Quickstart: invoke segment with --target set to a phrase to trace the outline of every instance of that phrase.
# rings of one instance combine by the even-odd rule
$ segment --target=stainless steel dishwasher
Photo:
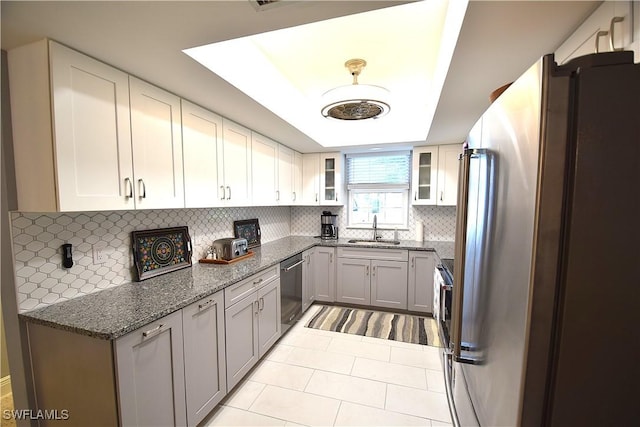
[[[281,321],[282,325],[281,330],[283,334],[297,322],[301,316],[302,312],[302,265],[303,263],[302,254],[300,253],[281,262],[280,266],[281,270],[280,278],[281,286]]]

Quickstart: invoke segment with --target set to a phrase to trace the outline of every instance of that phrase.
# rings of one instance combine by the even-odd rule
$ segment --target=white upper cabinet
[[[457,201],[458,169],[458,157],[462,150],[462,144],[451,144],[438,146],[420,147],[414,148],[413,154],[412,181],[412,205],[418,205],[456,206]]]
[[[458,176],[459,155],[462,153],[462,144],[454,144],[452,145],[444,145],[438,147],[438,162],[437,195],[437,205],[446,206],[455,206],[457,202]]]
[[[135,205],[133,196],[134,184],[131,149],[131,137],[129,113],[129,86],[127,74],[56,43],[43,40],[9,51],[8,58],[17,188],[19,210],[47,212],[133,209]]]
[[[251,147],[252,145],[250,130],[231,121],[223,119],[223,178],[220,184],[223,198],[226,206],[247,206],[251,205],[252,165]]]
[[[343,156],[339,153],[320,153],[320,205],[343,205],[345,196],[342,192],[343,187],[342,182]]]
[[[182,127],[184,170],[185,207],[190,208],[203,208],[223,205],[221,184],[222,176],[221,154],[222,150],[222,117],[182,99]]]
[[[413,149],[412,170],[412,205],[435,205],[437,200],[436,195],[438,155],[438,146],[431,146],[429,147],[421,147]]]
[[[180,99],[176,96],[136,78],[130,76],[131,129],[135,180],[136,207],[140,209],[184,208],[184,193]]]
[[[301,205],[303,198],[303,156],[301,153],[294,151],[293,179],[293,205]]]
[[[302,195],[300,204],[305,205],[319,205],[320,179],[320,154],[318,153],[302,154]]]
[[[609,52],[615,50],[633,50],[635,54],[635,62],[640,62],[640,28],[634,28],[634,12],[636,17],[640,14],[637,10],[640,6],[632,1],[604,1],[585,21],[555,52],[555,59],[558,64],[563,64],[576,57],[597,52]],[[635,26],[640,26],[637,22]]]
[[[279,205],[292,205],[294,202],[294,150],[279,144],[278,149],[278,174],[277,195],[276,200]]]
[[[253,174],[252,186],[253,198],[253,205],[260,206],[266,206],[277,204],[278,180],[278,143],[269,139],[252,131],[251,149]]]

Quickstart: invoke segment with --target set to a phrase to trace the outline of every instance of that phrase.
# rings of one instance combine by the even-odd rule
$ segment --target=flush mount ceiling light
[[[389,113],[390,107],[386,100],[390,93],[383,87],[371,85],[360,85],[358,82],[358,77],[363,69],[366,65],[366,61],[362,59],[351,59],[345,62],[345,66],[353,77],[353,82],[351,85],[341,86],[330,90],[323,94],[323,99],[325,106],[321,111],[323,116],[330,119],[345,120],[354,120],[377,119]]]

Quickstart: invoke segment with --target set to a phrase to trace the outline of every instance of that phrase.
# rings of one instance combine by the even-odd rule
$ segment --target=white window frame
[[[403,220],[402,223],[388,223],[384,222],[384,217],[377,216],[377,227],[380,229],[392,229],[407,230],[409,221],[410,191],[410,181],[411,171],[409,171],[409,182],[398,184],[387,184],[383,183],[365,184],[347,184],[347,228],[356,229],[370,229],[373,225],[373,215],[368,216],[369,221],[354,223],[353,206],[354,208],[354,195],[361,193],[402,193],[402,216]],[[368,154],[363,153],[362,156],[370,155],[375,156],[383,155],[382,153]],[[397,152],[384,153],[390,155],[397,154]],[[348,181],[348,171],[346,178]],[[356,156],[361,156],[357,153]]]

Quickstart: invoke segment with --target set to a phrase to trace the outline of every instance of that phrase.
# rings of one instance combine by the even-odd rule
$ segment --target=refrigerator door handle
[[[443,361],[446,393],[448,405],[449,410],[452,422],[454,427],[460,427],[460,425],[453,395],[452,370],[453,369],[452,362],[452,357],[450,353],[446,349],[443,353]]]
[[[462,326],[464,291],[467,226],[468,218],[467,213],[468,205],[469,189],[470,163],[472,158],[486,155],[487,151],[483,149],[465,149],[459,158],[460,163],[459,172],[459,180],[460,186],[458,194],[456,224],[455,247],[454,270],[454,280],[452,297],[451,340],[450,344],[452,356],[454,361],[464,363],[478,363],[475,359],[465,357],[461,355],[462,347]]]

